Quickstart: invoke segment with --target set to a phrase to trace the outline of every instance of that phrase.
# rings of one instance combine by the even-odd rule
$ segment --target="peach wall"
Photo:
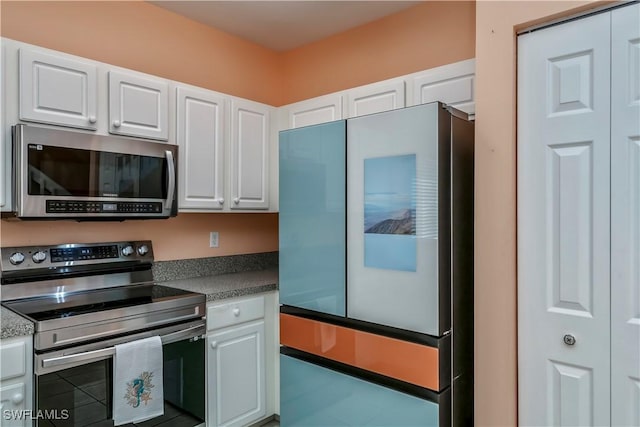
[[[135,240],[153,240],[155,260],[166,260],[278,251],[278,214],[246,214],[182,214],[167,220],[150,220],[142,221],[134,220],[110,223],[81,223],[69,221],[24,221],[14,220],[1,222],[1,234],[2,246],[72,243],[82,243]],[[219,248],[209,248],[209,231],[219,231]]]
[[[517,344],[516,221],[516,31],[525,27],[572,14],[599,4],[595,2],[575,1],[478,1],[476,12],[476,143],[475,284],[475,403],[476,426],[517,426]]]
[[[475,1],[429,1],[390,16],[282,54],[284,82],[283,100],[285,104],[374,82],[474,57],[475,47]]]
[[[149,3],[141,1],[9,1],[3,0],[0,5],[2,11],[1,36],[151,74],[274,105],[279,105],[282,90],[281,81],[282,77],[278,54],[266,48],[196,22]]]
[[[182,17],[151,4],[139,1],[115,2],[64,2],[56,1],[34,2],[4,1],[0,2],[2,36],[96,60],[270,104],[279,104],[281,91],[281,75],[278,54],[264,48]],[[150,239],[154,243],[156,259],[163,260],[273,251],[278,249],[277,214],[181,214],[176,218],[164,221],[128,221],[120,223],[32,222],[0,222],[1,246],[74,242],[92,242],[137,239]],[[209,231],[220,231],[220,249],[208,248]]]
[[[146,2],[136,1],[69,2],[53,1],[24,2],[3,0],[0,4],[1,16],[0,32],[2,36],[254,100],[277,105],[474,57],[475,8],[473,2],[429,2],[288,53],[279,54],[190,20]],[[129,222],[114,224],[81,224],[70,222],[15,224],[1,221],[2,244],[57,243],[73,241],[106,241],[118,238],[149,238],[155,242],[157,259],[167,259],[277,250],[277,216],[271,215],[268,220],[251,215],[203,214],[180,214],[178,218],[167,221]],[[222,249],[215,251],[203,245],[210,231],[220,231]],[[171,238],[178,239],[186,251],[175,250]]]

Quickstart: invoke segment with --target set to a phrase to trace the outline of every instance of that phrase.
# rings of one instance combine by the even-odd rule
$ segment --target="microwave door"
[[[89,219],[95,217],[117,220],[128,218],[165,218],[177,215],[177,205],[175,200],[176,172],[174,160],[177,155],[177,147],[173,145],[108,136],[104,136],[23,125],[14,125],[13,130],[14,152],[15,216],[24,219],[46,218],[57,219]]]

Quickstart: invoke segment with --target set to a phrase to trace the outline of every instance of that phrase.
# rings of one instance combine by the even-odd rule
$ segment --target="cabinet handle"
[[[18,405],[19,404],[23,401],[24,397],[22,393],[17,393],[13,395],[11,400],[14,405]]]
[[[218,201],[221,206],[224,202],[224,198],[219,198]]]
[[[91,116],[90,115],[88,119],[91,124],[92,122],[92,124],[97,122],[97,120],[96,116],[92,116],[94,115]]]
[[[113,127],[118,128],[121,126],[121,122],[118,120],[114,120],[112,124],[113,124]]]
[[[234,308],[232,311],[234,315],[234,316],[238,317],[240,314],[240,309],[238,308]]]
[[[212,341],[210,344],[211,348],[214,349],[217,347],[217,341]]]
[[[240,200],[240,199],[236,197],[236,198],[233,199],[234,204],[239,204]]]

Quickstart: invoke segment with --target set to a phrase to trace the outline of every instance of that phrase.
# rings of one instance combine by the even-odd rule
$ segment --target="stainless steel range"
[[[112,426],[112,381],[114,345],[157,335],[163,341],[165,416],[153,420],[155,425],[205,425],[205,349],[204,344],[206,299],[204,295],[154,284],[152,275],[153,249],[149,241],[1,248],[0,264],[2,271],[1,305],[35,322],[34,344],[35,410],[67,410],[70,416],[58,424],[68,426]],[[41,425],[58,425],[54,419]]]

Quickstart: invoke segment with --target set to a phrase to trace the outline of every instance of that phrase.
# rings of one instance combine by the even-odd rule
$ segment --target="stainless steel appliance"
[[[110,136],[103,136],[76,131],[70,131],[20,124],[12,127],[13,145],[13,177],[15,216],[22,219],[59,219],[66,218],[82,220],[95,219],[117,220],[131,218],[165,218],[177,215],[176,188],[176,166],[177,146],[155,142]]]
[[[2,272],[2,305],[34,322],[34,374],[36,410],[68,410],[69,417],[63,424],[80,427],[91,425],[112,426],[112,381],[114,345],[152,336],[160,336],[163,343],[163,356],[165,415],[153,420],[160,425],[203,426],[205,417],[205,309],[206,299],[204,295],[154,284],[152,276],[153,249],[150,241],[125,242],[1,248],[0,261]]]

